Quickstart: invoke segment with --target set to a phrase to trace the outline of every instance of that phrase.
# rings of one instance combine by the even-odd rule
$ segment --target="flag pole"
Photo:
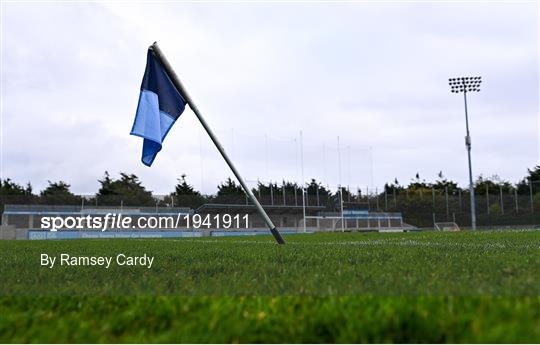
[[[203,127],[230,168],[249,198],[255,206],[259,214],[264,220],[278,244],[285,244],[284,240],[279,232],[259,202],[248,187],[228,156],[220,143],[201,114],[178,77],[167,60],[156,42],[149,48],[160,62],[174,85],[184,98],[197,117]]]

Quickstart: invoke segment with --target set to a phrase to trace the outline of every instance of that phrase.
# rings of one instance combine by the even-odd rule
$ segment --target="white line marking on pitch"
[[[447,247],[470,248],[510,249],[540,249],[540,245],[527,244],[523,245],[519,245],[499,243],[488,243],[478,244],[472,243],[442,242],[426,242],[411,240],[363,240],[359,241],[319,242],[306,241],[308,242],[297,242],[291,241],[287,242],[287,245],[312,245],[335,246],[374,246],[385,245],[411,247]],[[168,241],[174,241],[198,243],[219,243],[242,244],[254,244],[275,245],[275,243],[268,241],[244,240],[231,240],[225,241],[221,240],[191,239],[171,239]]]

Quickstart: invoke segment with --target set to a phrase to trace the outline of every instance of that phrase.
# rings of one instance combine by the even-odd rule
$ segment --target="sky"
[[[129,135],[135,114],[148,46],[156,40],[198,107],[250,186],[258,181],[300,181],[315,178],[334,189],[337,185],[375,189],[396,178],[405,185],[418,173],[423,180],[434,181],[439,173],[465,187],[468,179],[463,95],[451,93],[447,78],[466,76],[483,76],[481,92],[467,94],[474,175],[497,176],[515,183],[539,162],[539,87],[538,2],[355,2],[258,2],[194,3],[94,2],[74,3],[44,2],[3,2],[1,6],[1,176],[25,185],[29,181],[38,192],[50,181],[65,180],[76,194],[94,194],[105,171],[117,178],[120,172],[135,173],[147,188],[157,194],[170,193],[182,173],[196,189],[213,194],[218,184],[233,175],[188,107],[166,137],[163,148],[150,169],[141,163],[142,138]]]

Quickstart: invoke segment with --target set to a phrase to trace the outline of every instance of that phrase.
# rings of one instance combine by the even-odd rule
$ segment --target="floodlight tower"
[[[466,130],[465,142],[468,154],[469,183],[471,210],[471,225],[473,230],[476,230],[475,200],[474,188],[472,171],[471,156],[471,140],[468,123],[467,100],[467,92],[480,92],[481,76],[477,77],[470,77],[450,78],[449,83],[452,93],[458,93],[462,92],[464,95]]]

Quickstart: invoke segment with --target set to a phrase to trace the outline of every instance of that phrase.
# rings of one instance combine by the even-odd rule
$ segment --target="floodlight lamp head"
[[[481,76],[476,76],[474,77],[461,77],[449,78],[449,84],[451,87],[451,92],[456,93],[478,92],[480,91],[479,87],[481,82]]]

